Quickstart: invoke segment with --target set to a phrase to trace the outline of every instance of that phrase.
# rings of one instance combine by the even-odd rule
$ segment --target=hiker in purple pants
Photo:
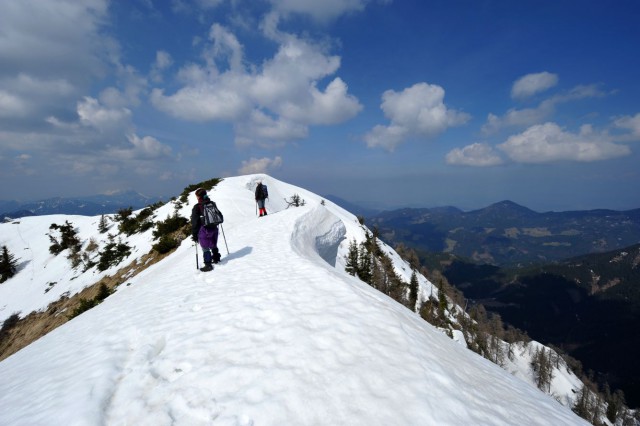
[[[204,272],[213,270],[212,263],[219,263],[221,256],[217,246],[218,236],[218,228],[216,225],[211,229],[206,228],[203,223],[203,218],[204,204],[211,201],[208,196],[206,190],[199,188],[195,191],[199,202],[193,207],[191,217],[192,233],[192,237],[195,242],[200,244],[203,250],[203,255],[205,266],[199,269]]]

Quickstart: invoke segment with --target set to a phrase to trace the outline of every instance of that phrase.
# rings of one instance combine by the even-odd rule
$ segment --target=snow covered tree
[[[2,252],[0,256],[0,283],[4,282],[15,275],[17,272],[17,261],[14,255],[10,253],[6,245],[2,247]]]

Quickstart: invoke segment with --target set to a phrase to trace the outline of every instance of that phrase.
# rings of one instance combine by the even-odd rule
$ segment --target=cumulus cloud
[[[368,147],[379,147],[392,151],[405,139],[409,137],[431,137],[444,132],[447,128],[464,124],[470,119],[470,115],[448,108],[444,103],[445,92],[442,87],[425,83],[418,83],[400,92],[389,90],[385,91],[382,97],[383,101],[381,107],[385,115],[391,122],[389,126],[377,125],[363,137]]]
[[[308,137],[308,127],[297,123],[282,117],[272,117],[259,110],[254,110],[246,120],[236,123],[234,127],[236,136],[235,141],[238,146],[248,146],[256,144],[265,148],[280,146],[290,141],[302,139]]]
[[[461,149],[457,148],[449,152],[446,156],[446,163],[450,165],[459,165],[481,167],[488,167],[502,164],[503,162],[502,158],[497,154],[495,152],[492,147],[484,143],[474,143]]]
[[[488,134],[494,133],[504,128],[513,127],[526,127],[541,123],[549,119],[555,112],[556,106],[565,103],[590,98],[602,97],[607,95],[595,85],[580,85],[566,92],[556,95],[544,100],[536,108],[510,109],[503,116],[499,116],[492,113],[488,114],[487,122],[482,128],[483,133]]]
[[[335,77],[322,89],[319,82],[335,73],[340,65],[340,58],[327,54],[324,47],[279,31],[272,27],[268,30],[271,37],[279,43],[277,53],[259,66],[247,64],[243,54],[243,47],[231,31],[215,23],[210,32],[210,42],[205,48],[205,65],[190,64],[181,69],[178,74],[184,86],[172,94],[165,94],[162,89],[154,89],[151,94],[152,104],[160,110],[175,117],[193,121],[223,121],[232,123],[239,132],[235,139],[242,144],[277,144],[307,136],[309,125],[331,125],[343,122],[355,116],[362,108],[357,99],[348,93],[348,87],[342,79]]]
[[[542,163],[558,161],[566,161],[589,162],[604,160],[629,155],[631,151],[628,146],[613,143],[607,134],[595,132],[590,125],[583,125],[578,134],[567,132],[554,123],[550,122],[544,124],[532,126],[522,133],[509,137],[506,142],[496,146],[504,152],[514,161],[522,163]]]
[[[253,157],[246,161],[242,161],[242,165],[237,172],[240,174],[247,174],[266,173],[271,170],[276,169],[281,167],[282,163],[282,159],[280,156],[276,156],[276,157],[272,159],[267,157],[261,158],[253,158]]]
[[[117,132],[128,125],[131,115],[131,111],[126,108],[108,108],[100,104],[96,98],[86,97],[78,103],[77,111],[80,124],[85,127],[91,127],[102,133],[108,133]]]
[[[93,78],[104,71],[108,41],[100,35],[101,26],[107,14],[108,4],[103,0],[94,0],[79,2],[72,0],[58,0],[47,2],[47,8],[39,0],[25,0],[18,2],[0,2],[0,55],[2,62],[0,69],[0,127],[11,126],[29,131],[35,126],[41,126],[45,117],[54,114],[72,115],[78,94],[83,92]]]
[[[558,76],[555,74],[547,72],[542,72],[538,73],[534,73],[526,75],[518,79],[513,85],[511,91],[511,97],[515,99],[524,99],[554,87],[558,82]]]
[[[127,107],[110,107],[91,97],[85,97],[77,103],[76,114],[78,119],[71,121],[65,121],[56,117],[48,117],[47,122],[57,131],[46,134],[33,134],[28,138],[18,138],[14,135],[7,135],[7,139],[16,143],[13,149],[25,149],[44,158],[60,172],[69,175],[83,175],[95,172],[102,175],[116,174],[125,172],[139,174],[154,170],[158,173],[166,165],[165,161],[175,161],[172,150],[169,146],[150,136],[138,136],[132,123],[132,113]]]
[[[135,134],[131,134],[127,136],[127,138],[131,145],[131,149],[120,150],[124,152],[126,157],[130,159],[156,159],[170,156],[172,152],[171,148],[163,144],[156,139],[150,136],[139,137]]]

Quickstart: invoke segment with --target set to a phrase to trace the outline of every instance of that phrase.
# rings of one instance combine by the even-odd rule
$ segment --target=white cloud
[[[41,115],[49,110],[60,109],[60,103],[67,103],[75,93],[75,89],[66,79],[43,77],[36,77],[22,72],[17,75],[0,80],[0,119],[6,117],[34,119],[42,119]]]
[[[319,90],[313,84],[309,89],[309,96],[297,103],[289,101],[286,102],[276,109],[285,117],[302,123],[330,125],[344,121],[345,117],[351,117],[356,115],[362,108],[355,97],[347,93],[348,87],[341,78],[336,78],[328,84],[324,92]]]
[[[503,163],[502,157],[496,154],[492,147],[483,143],[474,143],[461,149],[457,148],[449,152],[446,156],[446,163],[452,165],[460,165],[481,167],[485,167],[499,165]]]
[[[377,147],[393,151],[408,135],[408,129],[404,127],[392,124],[388,126],[377,125],[369,132],[364,136],[364,140],[369,148],[377,148]]]
[[[600,97],[607,95],[599,89],[596,85],[581,85],[575,87],[567,92],[556,95],[544,100],[536,108],[514,109],[509,109],[505,115],[499,116],[492,113],[488,114],[487,122],[482,126],[482,132],[486,134],[494,133],[504,128],[511,127],[526,127],[542,123],[554,114],[557,105],[582,99]]]
[[[150,76],[153,81],[157,83],[162,82],[163,80],[162,72],[168,68],[173,64],[173,60],[170,54],[165,51],[161,50],[156,52],[156,59],[151,69]]]
[[[628,146],[615,144],[607,134],[595,133],[589,124],[581,127],[579,134],[567,132],[554,123],[549,122],[544,124],[532,126],[520,134],[509,137],[507,141],[497,146],[503,151],[514,161],[522,163],[542,163],[558,161],[566,161],[589,162],[604,160],[629,155],[631,152]]]
[[[9,138],[14,139],[20,146],[46,159],[49,166],[54,167],[61,173],[69,175],[86,175],[94,170],[101,175],[113,175],[125,173],[144,174],[154,170],[159,174],[166,165],[165,161],[175,161],[171,148],[150,136],[138,136],[132,123],[130,110],[123,107],[110,107],[91,97],[86,97],[77,103],[77,121],[65,121],[52,116],[46,120],[57,131],[46,134],[34,134],[29,138],[17,138],[15,134]]]
[[[0,125],[3,117],[22,117],[21,122],[11,121],[12,127],[21,126],[26,129],[41,124],[45,117],[65,109],[67,113],[72,113],[77,95],[83,92],[93,78],[104,71],[108,41],[99,34],[107,14],[108,2],[101,0],[91,0],[80,2],[73,0],[50,0],[44,4],[38,0],[23,0],[18,2],[0,1],[0,55],[2,62],[0,69],[0,91],[5,99],[1,106]],[[10,106],[7,99],[13,100]]]
[[[167,95],[160,89],[154,89],[151,94],[151,101],[156,108],[181,119],[196,121],[218,120],[232,123],[237,131],[236,142],[245,145],[255,143],[263,145],[270,143],[277,145],[287,141],[306,137],[309,125],[331,125],[343,122],[355,116],[362,108],[357,99],[348,93],[346,83],[338,77],[333,78],[324,89],[319,86],[319,81],[333,75],[340,67],[340,58],[326,53],[323,47],[281,32],[271,26],[270,34],[279,44],[277,52],[260,66],[247,64],[243,54],[243,48],[236,37],[221,25],[214,24],[210,32],[211,43],[205,46],[205,65],[189,64],[181,69],[178,74],[184,86],[174,93]]]
[[[247,161],[242,161],[242,165],[237,172],[240,174],[246,174],[265,173],[271,170],[276,169],[281,167],[283,161],[280,156],[276,156],[275,158],[271,159],[266,157],[262,158],[252,158]]]
[[[79,121],[82,126],[94,128],[100,132],[107,133],[115,132],[128,127],[131,116],[131,111],[126,108],[107,108],[100,104],[96,99],[89,97],[85,97],[82,101],[78,102],[77,112],[79,117]]]
[[[534,73],[526,75],[520,78],[513,84],[511,92],[511,97],[515,99],[524,99],[546,90],[558,84],[558,76],[555,74],[547,72],[541,72],[539,73]]]
[[[230,70],[241,72],[243,68],[243,47],[235,35],[222,26],[216,23],[211,26],[209,38],[213,43],[205,53],[208,65],[212,68],[216,68],[216,62],[226,62]]]
[[[29,108],[27,104],[26,100],[9,92],[2,90],[0,90],[0,118],[22,117],[27,115]]]
[[[299,124],[282,117],[274,118],[259,110],[254,110],[248,119],[235,124],[236,137],[235,141],[238,146],[247,146],[255,144],[265,147],[279,146],[286,142],[298,139],[302,139],[308,136],[308,130],[307,126]]]
[[[274,0],[269,0],[274,10],[284,15],[292,13],[307,15],[318,21],[327,22],[345,14],[359,12],[363,10],[370,0]]]
[[[631,133],[630,138],[634,140],[640,139],[640,113],[638,113],[634,116],[625,116],[615,120],[614,125],[619,128],[629,130]]]
[[[156,59],[155,64],[156,68],[161,69],[161,70],[167,68],[173,64],[173,60],[168,52],[160,50],[162,51],[156,51]]]
[[[443,101],[445,92],[442,87],[425,83],[418,83],[400,92],[389,90],[385,91],[382,97],[383,101],[381,107],[385,115],[392,123],[388,126],[378,125],[363,137],[369,147],[382,147],[392,152],[405,138],[413,136],[423,137],[431,137],[444,132],[447,128],[464,124],[470,119],[470,115],[447,108]]]
[[[171,155],[171,148],[161,143],[156,139],[150,136],[146,136],[141,138],[134,134],[127,135],[127,137],[133,148],[125,151],[128,158],[133,159],[133,158],[154,159],[162,157],[167,157]]]
[[[488,116],[487,121],[482,128],[483,133],[487,134],[494,133],[505,127],[527,127],[542,122],[552,114],[554,110],[551,104],[547,103],[542,103],[537,108],[515,109],[508,110],[506,114],[501,117],[491,113]]]
[[[228,121],[239,120],[251,112],[253,106],[250,99],[245,94],[246,86],[242,84],[244,80],[241,76],[227,75],[217,80],[184,87],[173,95],[165,96],[162,89],[153,89],[150,99],[153,105],[160,110],[178,118],[191,121],[211,121],[215,120]]]

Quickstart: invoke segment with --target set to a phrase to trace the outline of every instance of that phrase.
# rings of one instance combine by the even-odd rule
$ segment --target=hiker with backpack
[[[259,182],[256,188],[255,193],[255,198],[257,205],[259,209],[260,217],[268,215],[265,206],[265,201],[268,197],[268,193],[267,186],[260,182]]]
[[[193,207],[191,216],[192,234],[193,240],[201,246],[203,251],[204,265],[200,270],[204,272],[213,270],[213,263],[218,263],[221,258],[217,245],[218,237],[218,225],[223,222],[223,218],[222,214],[213,201],[209,199],[206,190],[202,188],[198,188],[195,193],[198,203]]]

